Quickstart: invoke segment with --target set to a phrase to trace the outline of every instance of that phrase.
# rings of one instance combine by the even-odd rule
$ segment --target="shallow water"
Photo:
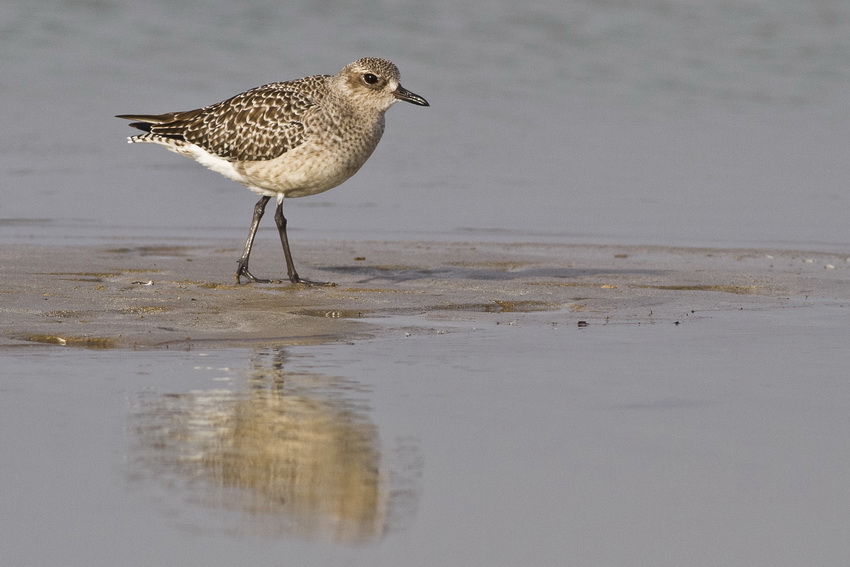
[[[0,163],[5,179],[0,219],[47,219],[49,223],[0,225],[0,238],[52,238],[69,233],[76,239],[150,235],[217,234],[243,238],[254,198],[235,184],[159,148],[124,145],[129,128],[112,114],[187,109],[214,102],[257,84],[335,70],[363,54],[384,55],[399,63],[406,87],[429,98],[432,108],[398,105],[389,112],[386,138],[365,169],[340,189],[288,204],[294,238],[358,238],[497,237],[501,233],[571,241],[690,245],[807,247],[848,245],[848,134],[850,70],[850,5],[841,0],[789,1],[527,2],[424,6],[415,2],[363,2],[355,9],[305,2],[205,2],[202,9],[157,2],[114,1],[33,3],[13,0],[1,7],[4,96],[15,104],[3,104]]]
[[[373,340],[311,347],[126,352],[27,345],[0,350],[0,562],[4,565],[427,565],[766,565],[841,564],[848,554],[848,334],[846,309],[832,307],[724,313],[676,324],[574,326],[574,318],[553,312],[551,322],[506,313],[497,325],[428,322],[420,317],[380,321],[398,330]],[[400,65],[405,86],[429,99],[430,109],[397,104],[390,112],[384,140],[369,163],[345,186],[318,196],[286,202],[294,248],[300,240],[458,240],[764,247],[848,252],[849,161],[850,4],[841,0],[482,2],[431,5],[418,2],[363,2],[349,8],[314,2],[209,1],[199,5],[99,0],[34,2],[10,0],[0,4],[3,103],[0,107],[0,243],[203,242],[212,235],[242,243],[255,199],[242,188],[160,148],[127,146],[128,127],[113,114],[187,109],[214,102],[261,83],[335,71],[362,55],[386,56]],[[260,240],[274,242],[273,228],[263,226]]]
[[[817,308],[721,314],[679,325],[592,325],[581,330],[554,313],[550,324],[525,324],[506,317],[485,327],[445,322],[414,330],[402,319],[387,337],[350,345],[171,352],[84,351],[55,347],[8,347],[0,360],[0,447],[2,451],[3,563],[7,565],[230,565],[247,560],[256,565],[381,565],[422,564],[509,565],[602,564],[610,565],[839,564],[850,550],[844,535],[850,501],[845,472],[850,464],[846,313]]]

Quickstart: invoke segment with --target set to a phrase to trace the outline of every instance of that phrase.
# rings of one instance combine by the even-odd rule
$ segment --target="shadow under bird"
[[[258,226],[269,200],[274,197],[277,202],[275,217],[291,283],[329,285],[303,279],[298,275],[293,262],[286,231],[287,221],[283,212],[283,198],[314,195],[338,186],[357,172],[374,151],[384,131],[386,110],[400,100],[423,106],[430,106],[426,99],[401,87],[399,69],[389,60],[378,58],[362,58],[346,66],[337,75],[317,75],[291,81],[270,83],[247,91],[221,102],[195,110],[154,115],[128,114],[116,117],[131,120],[130,126],[146,132],[129,138],[129,143],[153,143],[190,158],[261,195],[254,208],[249,234],[235,274],[237,284],[244,276],[249,282],[268,283],[273,281],[255,277],[248,269],[249,257]]]

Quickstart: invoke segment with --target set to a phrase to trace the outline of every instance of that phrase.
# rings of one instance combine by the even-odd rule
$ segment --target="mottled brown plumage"
[[[258,224],[269,198],[275,197],[277,201],[276,219],[287,263],[289,279],[295,283],[309,283],[299,277],[293,265],[286,235],[286,222],[282,208],[284,198],[312,195],[335,187],[355,174],[375,150],[384,129],[384,112],[399,99],[423,106],[429,106],[425,99],[400,87],[398,68],[388,60],[377,58],[363,58],[348,65],[336,75],[317,75],[291,81],[272,83],[246,91],[226,100],[200,109],[156,115],[118,115],[133,121],[130,125],[146,132],[129,138],[130,143],[155,143],[187,156],[262,195],[256,206],[249,236],[236,273],[237,282],[243,275],[250,281],[261,281],[248,271],[248,259]]]

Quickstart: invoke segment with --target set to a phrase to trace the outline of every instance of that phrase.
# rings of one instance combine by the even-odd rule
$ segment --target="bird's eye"
[[[363,77],[364,81],[368,84],[373,85],[378,82],[378,77],[375,75],[370,73],[366,73]]]

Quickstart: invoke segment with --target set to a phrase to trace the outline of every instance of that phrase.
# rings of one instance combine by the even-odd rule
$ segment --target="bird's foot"
[[[338,285],[333,282],[325,282],[313,281],[300,278],[297,274],[291,274],[290,277],[290,281],[294,284],[309,286],[324,287],[332,287]]]
[[[241,284],[241,278],[245,277],[248,283],[282,283],[282,280],[275,280],[259,278],[255,277],[248,269],[247,266],[240,266],[235,275],[235,277],[237,284]]]

